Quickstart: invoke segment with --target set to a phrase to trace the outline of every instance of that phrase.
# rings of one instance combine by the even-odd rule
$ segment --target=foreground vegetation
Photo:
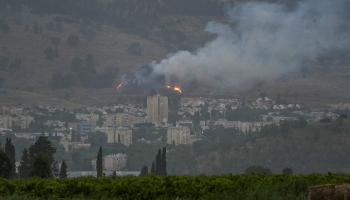
[[[128,177],[106,178],[99,179],[93,178],[84,178],[60,180],[54,179],[7,180],[3,179],[0,180],[0,199],[84,199],[238,199],[242,200],[247,199],[307,199],[308,195],[308,187],[321,184],[350,183],[350,175],[339,175],[330,174],[324,175],[285,176],[287,175],[264,176],[231,175],[221,176],[204,176],[182,177],[178,176],[160,177],[147,176],[143,177]]]

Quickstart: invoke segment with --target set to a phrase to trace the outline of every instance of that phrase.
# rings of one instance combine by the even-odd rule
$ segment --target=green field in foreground
[[[308,199],[308,187],[323,184],[350,183],[350,175],[333,175],[321,175],[287,176],[283,175],[261,176],[230,175],[222,176],[186,176],[152,177],[154,176],[138,177],[100,178],[82,178],[62,180],[50,179],[6,180],[0,178],[0,199],[101,199],[156,199],[230,199],[235,199],[239,200],[252,199],[260,199],[264,200],[279,199]]]

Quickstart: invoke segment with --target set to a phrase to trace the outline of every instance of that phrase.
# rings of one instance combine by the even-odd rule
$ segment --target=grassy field
[[[181,177],[177,176],[161,177],[151,177],[153,176],[141,177],[103,178],[102,179],[90,178],[83,178],[63,180],[57,180],[53,179],[47,180],[39,179],[17,180],[0,180],[0,199],[141,199],[223,199],[235,199],[239,200],[252,199],[266,200],[277,199],[308,199],[308,187],[323,184],[350,183],[350,175],[321,175],[287,176],[281,175],[267,176],[225,175],[227,176],[193,176]]]

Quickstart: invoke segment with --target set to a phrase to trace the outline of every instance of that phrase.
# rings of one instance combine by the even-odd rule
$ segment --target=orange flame
[[[120,90],[123,86],[125,84],[122,82],[118,83],[118,81],[114,86],[115,91],[116,90]]]
[[[173,90],[182,94],[182,90],[181,87],[177,86],[176,85],[173,89]]]
[[[166,89],[167,88],[176,92],[180,94],[184,93],[183,92],[181,87],[179,86],[166,85]]]

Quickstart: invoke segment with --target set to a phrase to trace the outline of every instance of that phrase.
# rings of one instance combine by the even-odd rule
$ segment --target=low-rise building
[[[11,129],[12,127],[13,122],[13,118],[11,116],[7,115],[0,115],[0,128],[7,129]]]
[[[132,127],[136,124],[144,123],[146,122],[146,118],[144,117],[136,116],[132,114],[126,113],[118,113],[116,114],[110,114],[106,116],[106,120],[104,123],[105,126],[109,126],[126,127]]]
[[[120,153],[116,154],[108,155],[103,158],[104,164],[104,170],[113,171],[119,171],[125,168],[127,164],[127,155],[123,153]]]
[[[191,131],[189,127],[169,127],[167,130],[167,144],[178,145],[184,144],[183,145],[194,143],[193,142],[193,138],[191,135]]]
[[[104,127],[104,128],[100,130],[103,131],[107,136],[107,143],[110,144],[122,144],[126,146],[130,146],[132,143],[132,129],[124,127]]]

